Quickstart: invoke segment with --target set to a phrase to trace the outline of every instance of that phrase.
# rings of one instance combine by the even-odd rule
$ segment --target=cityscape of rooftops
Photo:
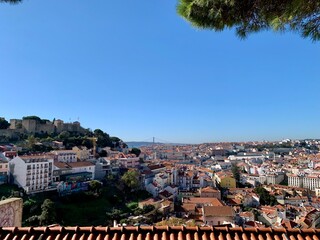
[[[291,1],[268,4],[257,0],[253,6],[242,1],[194,0],[156,1],[75,1],[0,0],[0,73],[1,83],[0,108],[0,237],[17,238],[24,227],[55,226],[96,226],[95,232],[101,226],[126,227],[146,227],[148,234],[156,234],[158,230],[149,226],[183,226],[206,232],[208,226],[219,229],[242,229],[244,237],[247,229],[256,228],[256,234],[268,227],[294,235],[293,229],[297,229],[307,238],[305,229],[320,228],[320,132],[319,124],[320,50],[320,4],[313,1]],[[18,227],[6,233],[3,227]],[[80,228],[74,231],[78,233],[88,231]],[[30,237],[38,230],[29,231]],[[185,227],[178,233],[184,235]]]

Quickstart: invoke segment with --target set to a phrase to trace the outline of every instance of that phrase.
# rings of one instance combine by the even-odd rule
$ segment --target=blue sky
[[[319,120],[320,116],[320,45],[291,33],[282,34],[269,32],[256,33],[243,41],[235,36],[234,31],[214,32],[195,29],[176,14],[176,0],[107,1],[103,0],[26,0],[20,5],[0,4],[0,115],[8,119],[34,115],[47,119],[59,118],[65,121],[80,121],[85,128],[99,128],[126,141],[133,140],[141,141],[155,137],[170,142],[193,143],[226,141],[300,139],[305,138],[320,138]]]

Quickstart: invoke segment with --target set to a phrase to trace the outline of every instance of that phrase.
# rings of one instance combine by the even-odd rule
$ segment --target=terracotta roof
[[[224,217],[228,216],[228,217],[232,216],[232,218],[235,214],[233,208],[230,206],[203,206],[203,214],[208,217],[219,217],[223,216]]]
[[[95,165],[90,162],[83,161],[81,162],[71,162],[67,164],[73,168],[78,167],[88,167],[93,166]]]
[[[59,162],[55,161],[54,164],[54,166],[60,169],[67,168],[71,168],[68,164],[63,162]]]
[[[22,159],[22,160],[37,159],[53,159],[53,156],[49,154],[40,154],[36,155],[23,155],[18,157]]]
[[[209,227],[170,227],[166,226],[164,227],[44,227],[0,228],[0,239],[12,240],[15,239],[22,239],[26,240],[33,239],[43,239],[41,240],[58,239],[68,240],[75,239],[87,240],[91,239],[102,240],[107,239],[114,240],[131,239],[129,240],[144,239],[149,240],[154,239],[165,240],[182,240],[186,239],[209,240],[223,240],[230,239],[245,240],[258,239],[256,240],[291,239],[293,240],[298,239],[312,239],[316,240],[320,238],[320,229],[289,229],[281,228],[277,229],[267,228],[249,228]]]
[[[158,169],[165,168],[165,166],[161,164],[157,165],[150,165],[147,167],[151,170],[155,170]]]
[[[196,197],[186,197],[188,198],[183,198],[183,203],[187,203],[200,204],[210,204],[214,206],[223,206],[225,205],[222,201],[217,198],[212,198]]]
[[[211,192],[209,193],[215,192],[213,193],[220,192],[219,190],[215,189],[212,187],[208,187],[210,186],[200,189],[201,192],[206,193]]]

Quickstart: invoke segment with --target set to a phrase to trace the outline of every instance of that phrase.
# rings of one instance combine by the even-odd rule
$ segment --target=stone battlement
[[[85,133],[86,131],[85,129],[81,127],[80,122],[65,123],[61,120],[54,120],[54,122],[52,122],[48,120],[43,120],[35,118],[24,118],[22,119],[11,119],[10,121],[10,125],[9,129],[5,129],[0,131],[0,135],[5,136],[13,136],[19,133],[36,134],[34,133],[43,134],[45,133],[50,134],[54,133],[58,134],[64,131],[79,133]]]

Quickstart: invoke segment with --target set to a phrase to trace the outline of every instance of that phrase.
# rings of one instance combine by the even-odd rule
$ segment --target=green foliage
[[[241,182],[240,181],[240,171],[239,167],[235,164],[232,164],[232,168],[231,168],[233,176],[236,180],[237,183]]]
[[[0,0],[0,3],[11,3],[12,4],[19,3],[23,0]]]
[[[24,211],[28,209],[29,209],[36,204],[36,201],[33,199],[29,199],[31,198],[27,199],[28,200],[24,201],[23,206]]]
[[[260,199],[260,204],[263,205],[268,205],[273,206],[277,204],[278,203],[276,197],[270,194],[265,188],[261,187],[258,187],[254,189],[254,192],[258,194]]]
[[[36,120],[37,122],[41,122],[41,118],[37,116],[26,116],[21,119],[23,120]]]
[[[129,170],[122,176],[121,180],[125,185],[127,187],[133,191],[137,190],[138,189],[140,185],[139,178],[139,172],[136,170]]]
[[[130,153],[134,154],[138,157],[140,155],[141,151],[139,148],[132,148],[130,152]]]
[[[27,147],[31,149],[36,143],[37,141],[37,139],[32,135],[28,137],[27,142]]]
[[[39,221],[40,225],[44,226],[45,225],[49,225],[55,223],[56,223],[56,214],[55,203],[49,199],[45,199],[42,205],[41,206],[42,213],[41,214],[39,217]]]
[[[285,31],[293,31],[298,33],[303,37],[308,37],[315,41],[320,39],[320,1],[310,0],[234,0],[178,0],[177,12],[194,26],[200,28],[210,29],[216,31],[221,31],[227,28],[235,28],[237,35],[241,38],[245,38],[248,34],[264,30]]]
[[[6,198],[14,196],[14,193],[17,192],[19,193],[19,187],[16,185],[7,184],[4,184],[0,185],[0,196],[2,196]],[[13,168],[12,170],[11,168],[10,171],[14,172]],[[11,164],[10,167],[14,165],[12,164]]]
[[[131,202],[127,204],[127,207],[131,210],[133,210],[137,208],[138,207],[138,203],[136,202]]]
[[[155,206],[153,205],[146,205],[144,206],[143,207],[143,211],[144,213],[148,213],[154,210],[155,208]]]
[[[106,212],[106,216],[109,221],[111,220],[112,221],[114,220],[119,221],[121,219],[123,212],[121,210],[113,208],[111,212]]]
[[[38,226],[39,224],[39,216],[35,215],[34,215],[30,217],[25,220],[25,222],[26,222],[28,226]]]
[[[0,117],[0,129],[5,129],[9,128],[10,124],[9,122],[4,119],[6,118]]]
[[[97,139],[97,143],[96,141],[98,147],[103,147],[101,148],[108,146],[112,147],[112,142],[110,138],[109,134],[108,134],[104,132],[100,129],[96,129],[95,131],[94,129],[94,137],[98,138]]]
[[[62,141],[63,141],[69,138],[70,137],[70,133],[66,131],[61,132],[58,136],[58,139]]]
[[[99,152],[99,157],[107,157],[108,155],[106,150],[103,150]]]
[[[133,213],[135,216],[138,216],[143,214],[144,213],[143,209],[139,208],[136,208]]]
[[[196,226],[195,222],[194,220],[190,221],[185,220],[185,219],[173,217],[171,217],[167,220],[164,220],[156,224],[158,226],[182,226],[182,225],[190,227],[191,226]]]
[[[99,193],[102,187],[102,183],[101,182],[96,180],[93,180],[89,182],[89,189],[93,192],[97,194]]]
[[[30,135],[26,141],[26,146],[25,146],[27,151],[30,151],[35,153],[38,152],[48,152],[54,149],[50,146],[47,146],[41,143],[39,143],[39,139],[31,135],[31,137]]]

